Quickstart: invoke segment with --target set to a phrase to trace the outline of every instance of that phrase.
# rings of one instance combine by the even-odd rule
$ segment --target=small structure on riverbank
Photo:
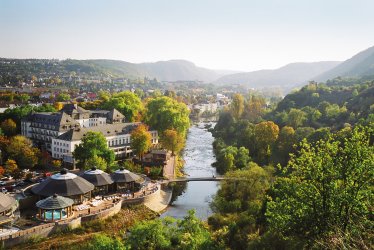
[[[129,190],[134,191],[137,186],[137,184],[140,185],[140,183],[144,182],[144,178],[123,168],[119,168],[121,169],[115,171],[111,176],[115,184],[116,191],[125,191]]]
[[[55,194],[73,199],[74,204],[79,204],[91,199],[91,192],[94,190],[95,186],[91,183],[81,177],[77,176],[76,174],[70,173],[65,169],[62,169],[60,173],[53,175],[31,189],[32,193],[36,194],[43,198],[51,196]]]
[[[109,187],[113,182],[113,181],[109,174],[99,169],[93,168],[91,169],[86,171],[80,176],[83,178],[94,185],[95,187],[93,191],[93,195],[103,195],[108,193]]]
[[[58,194],[54,194],[54,195],[42,200],[38,201],[36,205],[39,209],[38,217],[43,220],[49,221],[53,221],[62,220],[67,218],[73,215],[73,211],[72,206],[74,204],[74,200],[61,196],[56,195]]]

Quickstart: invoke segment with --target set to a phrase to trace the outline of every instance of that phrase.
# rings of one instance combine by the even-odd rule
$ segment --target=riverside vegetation
[[[374,135],[374,79],[346,80],[342,85],[342,78],[323,84],[311,83],[299,90],[288,95],[275,106],[269,107],[261,96],[235,94],[229,107],[221,112],[218,123],[212,131],[215,138],[214,147],[217,161],[214,165],[218,171],[228,177],[222,184],[211,205],[214,213],[206,222],[199,221],[192,210],[183,220],[163,219],[139,221],[132,227],[114,231],[104,231],[82,241],[86,249],[304,249],[368,249],[373,248],[372,218],[371,213],[373,207],[374,153],[373,141]],[[148,116],[145,120],[149,122],[163,121]],[[167,121],[179,124],[180,120],[176,117]],[[164,103],[162,96],[154,102]],[[176,115],[172,112],[168,115]]]

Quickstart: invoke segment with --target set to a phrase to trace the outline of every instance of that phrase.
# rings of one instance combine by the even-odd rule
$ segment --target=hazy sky
[[[117,59],[133,62],[151,62],[160,60],[179,59],[189,60],[200,66],[216,69],[249,70],[279,67],[291,62],[334,60],[345,60],[360,51],[374,45],[374,0],[124,0],[120,1],[108,0],[0,0],[0,57],[25,58],[61,58],[91,59],[98,58]]]

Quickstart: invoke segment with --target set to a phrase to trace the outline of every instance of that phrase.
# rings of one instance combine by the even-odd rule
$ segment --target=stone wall
[[[84,215],[70,219],[65,220],[60,222],[48,223],[33,227],[29,229],[19,231],[7,236],[0,237],[1,244],[5,248],[17,245],[28,240],[33,237],[47,237],[54,233],[58,231],[69,229],[73,229],[79,227],[82,223],[93,220],[98,219],[103,219],[107,218],[116,214],[120,211],[122,206],[122,202],[118,200],[118,202],[111,204],[111,206],[104,209],[92,210],[90,214]]]

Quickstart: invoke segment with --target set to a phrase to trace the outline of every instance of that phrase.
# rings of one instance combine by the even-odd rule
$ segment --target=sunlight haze
[[[32,58],[117,59],[135,63],[177,59],[189,60],[199,66],[214,69],[240,70],[245,71],[273,68],[277,68],[292,62],[342,61],[364,49],[373,45],[374,37],[372,30],[374,22],[374,2],[369,0],[351,1],[326,0],[304,1],[290,0],[286,1],[270,0],[262,1],[214,0],[168,1],[164,0],[114,1],[54,1],[22,1],[18,0],[10,1],[0,0],[0,56],[12,58]]]

